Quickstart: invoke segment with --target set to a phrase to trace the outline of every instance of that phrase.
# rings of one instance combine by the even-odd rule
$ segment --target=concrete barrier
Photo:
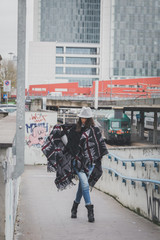
[[[20,181],[21,177],[14,179],[12,177],[16,163],[15,141],[16,127],[16,116],[11,114],[4,118],[0,119],[0,130],[1,134],[0,143],[0,196],[0,240],[13,240],[14,228],[16,217],[19,193],[19,189]],[[25,141],[26,141],[25,156],[26,161],[25,164],[46,164],[46,157],[43,156],[41,149],[41,145],[43,141],[47,136],[52,128],[57,122],[57,113],[53,112],[49,112],[26,112],[26,117],[25,126],[26,130]]]
[[[144,147],[129,147],[127,148],[119,147],[108,150],[111,155],[103,158],[103,174],[101,178],[96,185],[96,188],[106,193],[111,195],[121,203],[125,206],[143,216],[155,222],[160,223],[160,176],[159,172],[160,168],[160,162],[156,161],[153,161],[153,159],[160,159],[160,146],[148,146]],[[135,161],[135,159],[147,159],[147,161]],[[119,158],[122,160],[128,159],[133,161],[127,161],[129,162],[120,161]]]
[[[14,116],[8,116],[0,120],[0,130],[1,134],[0,143],[0,190],[1,188],[0,195],[0,239],[3,240],[12,240],[13,238],[14,229],[14,225],[16,217],[17,205],[18,204],[19,188],[20,178],[16,179],[12,179],[12,172],[14,171],[15,161],[15,155],[13,154],[14,142],[14,138],[16,131],[16,117]]]

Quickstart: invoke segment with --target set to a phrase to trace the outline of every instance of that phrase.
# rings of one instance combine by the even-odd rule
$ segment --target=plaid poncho
[[[79,141],[78,150],[76,156],[73,156],[67,147],[63,143],[61,138],[64,133],[62,125],[54,125],[53,129],[42,147],[42,151],[47,158],[47,170],[51,172],[56,172],[56,176],[55,183],[58,189],[64,190],[68,185],[73,185],[72,179],[73,179],[75,173],[72,166],[72,161],[76,159],[77,167],[79,170],[83,169],[87,175],[88,171],[88,164],[95,164],[94,169],[89,179],[89,184],[93,187],[98,180],[102,174],[101,159],[104,155],[108,153],[105,142],[101,135],[101,133],[98,127],[91,127],[87,129],[82,134]],[[65,132],[69,135],[70,128]]]

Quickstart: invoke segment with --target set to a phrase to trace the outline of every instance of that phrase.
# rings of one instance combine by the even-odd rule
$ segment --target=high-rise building
[[[44,0],[40,0],[40,16],[39,35],[40,41],[62,42],[66,42],[73,43],[71,42],[80,43],[100,43],[100,0],[94,0],[90,1],[88,0],[84,1],[78,0],[61,0],[57,1],[53,0],[48,1]]]
[[[29,68],[29,82],[40,83],[45,82],[47,83],[69,81],[67,82],[79,82],[79,86],[91,86],[93,81],[98,80],[160,76],[160,0],[66,0],[35,0],[34,5],[34,42],[30,45]]]
[[[113,76],[122,77],[122,78],[127,77],[160,76],[160,0],[114,0],[112,4],[112,47],[112,63],[113,71],[112,69]]]
[[[44,67],[42,65],[44,61],[48,62],[47,56],[44,52],[48,53],[47,46],[47,42],[50,49],[52,42],[53,49],[52,52],[55,62],[52,68],[53,73],[44,80],[49,83],[54,82],[64,82],[62,81],[74,82],[78,81],[80,86],[87,86],[92,85],[93,81],[99,80],[100,74],[100,0],[58,0],[35,0],[34,11],[34,41],[42,44],[40,48],[35,48],[35,43],[30,45],[30,57],[36,58],[39,63],[33,62],[29,64],[30,68],[29,73],[29,82],[33,79],[35,83],[35,73],[33,77],[33,72],[38,71],[38,65],[40,66],[39,75]],[[36,80],[40,79],[43,74]],[[42,50],[44,46],[46,50]]]

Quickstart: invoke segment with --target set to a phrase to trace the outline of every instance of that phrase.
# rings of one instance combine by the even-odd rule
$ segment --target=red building
[[[127,98],[133,97],[148,98],[152,96],[153,95],[160,94],[160,77],[154,77],[150,78],[143,78],[131,79],[109,80],[99,81],[99,97],[111,97],[116,98],[114,97],[120,98],[120,97],[124,98],[129,97]],[[29,88],[28,92],[30,96],[45,96],[52,92],[61,92],[63,97],[64,96],[77,96],[81,95],[90,96],[94,96],[95,90],[95,82],[93,82],[93,86],[91,87],[79,87],[78,82],[74,83],[60,83],[48,84],[34,85],[30,85]]]

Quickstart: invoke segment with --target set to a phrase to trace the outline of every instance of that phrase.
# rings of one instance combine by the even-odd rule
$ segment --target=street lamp
[[[110,102],[112,99],[112,77],[110,77]]]
[[[98,96],[99,84],[99,80],[96,80],[95,83],[95,95],[94,108],[97,109],[98,109]]]

